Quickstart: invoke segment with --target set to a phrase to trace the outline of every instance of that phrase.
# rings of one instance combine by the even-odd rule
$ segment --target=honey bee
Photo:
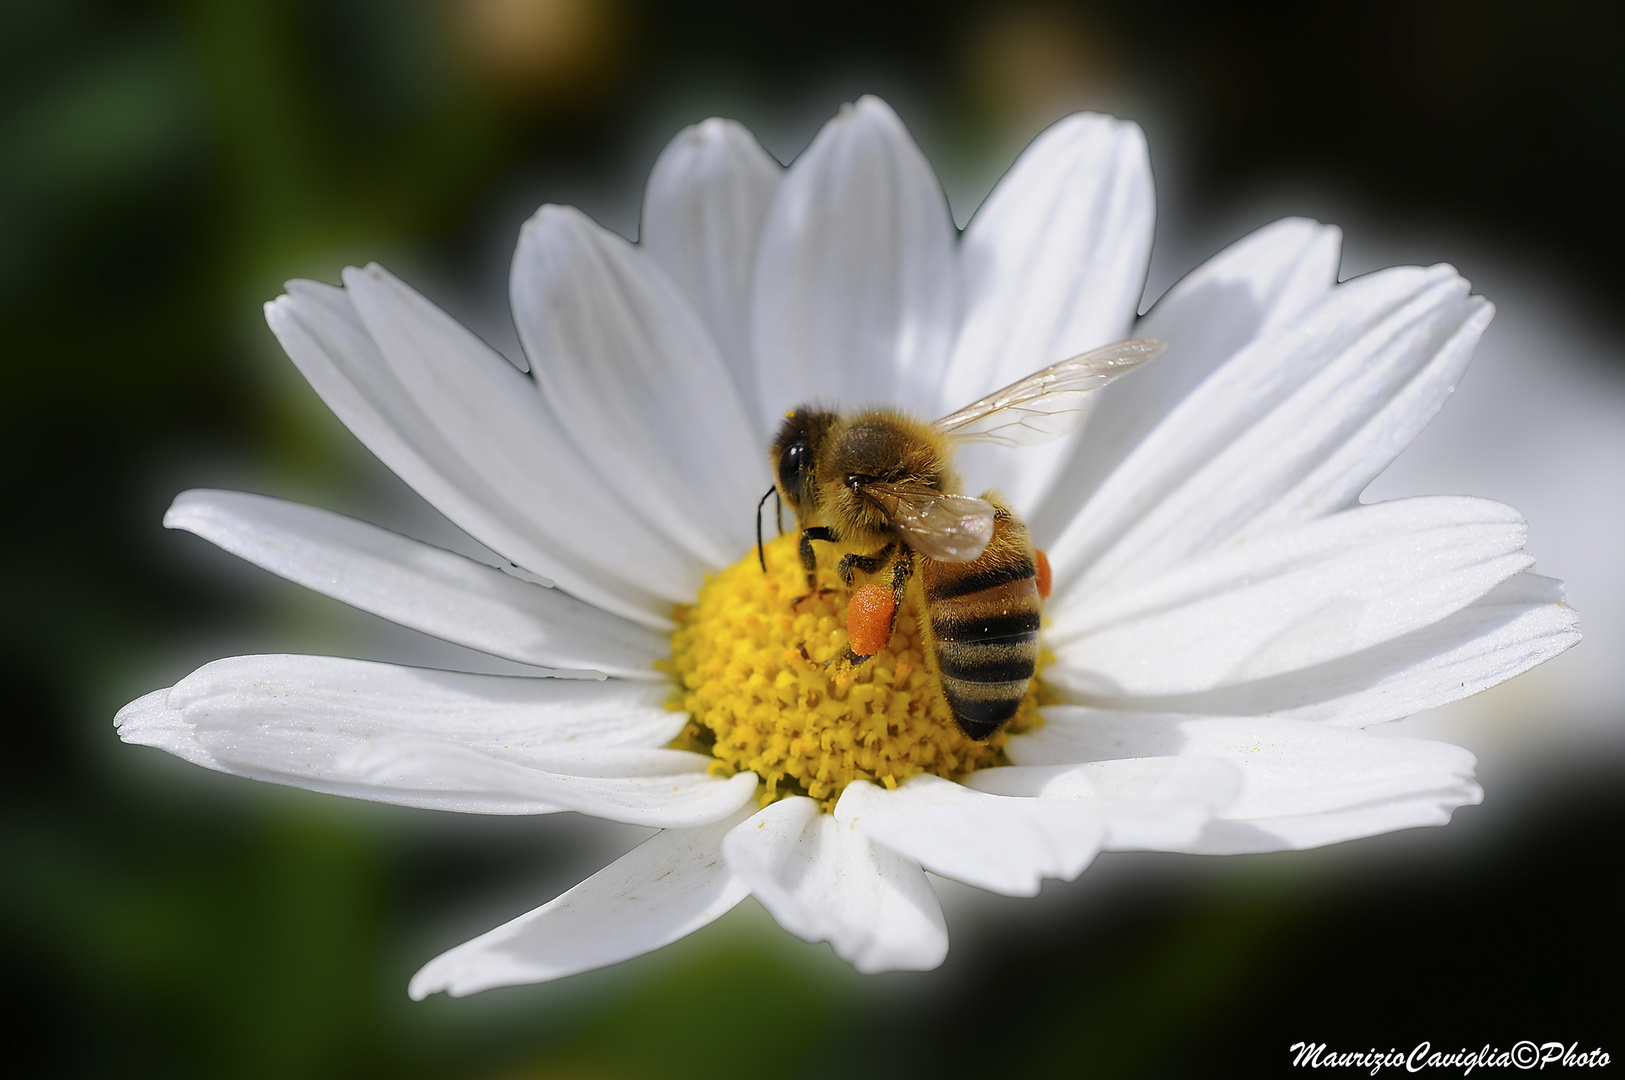
[[[972,739],[985,740],[1009,721],[1022,701],[1036,666],[1043,594],[1048,594],[1047,565],[1033,547],[1025,526],[995,491],[972,497],[959,493],[952,460],[955,445],[980,441],[1012,446],[1037,444],[1067,433],[1083,420],[1085,396],[1161,352],[1161,341],[1137,339],[1117,343],[1049,366],[930,424],[888,408],[846,414],[804,405],[787,414],[769,451],[777,482],[771,490],[794,510],[800,532],[798,550],[810,591],[797,604],[818,592],[816,542],[842,543],[860,550],[842,556],[836,570],[850,590],[858,573],[889,575],[890,596],[880,587],[864,586],[864,617],[859,620],[857,596],[849,609],[849,647],[841,659],[859,665],[884,647],[909,580],[919,574],[923,591],[923,641],[958,726]]]

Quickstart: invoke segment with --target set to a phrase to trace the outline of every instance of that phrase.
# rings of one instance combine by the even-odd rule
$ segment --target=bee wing
[[[948,493],[929,488],[875,482],[863,485],[860,491],[884,510],[893,525],[912,549],[927,557],[948,562],[969,562],[980,556],[992,536],[995,508],[983,499]]]
[[[936,421],[935,428],[941,434],[962,442],[989,442],[1009,446],[1031,445],[1054,439],[1074,429],[1085,417],[1084,403],[1088,394],[1156,356],[1166,345],[1155,339],[1130,339],[1076,356],[1034,373]]]

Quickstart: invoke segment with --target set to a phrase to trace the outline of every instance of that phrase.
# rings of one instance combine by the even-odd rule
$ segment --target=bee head
[[[815,461],[826,434],[835,418],[834,414],[808,407],[800,407],[787,414],[771,447],[770,461],[774,469],[777,487],[784,500],[800,515],[815,500],[815,485],[811,482]]]

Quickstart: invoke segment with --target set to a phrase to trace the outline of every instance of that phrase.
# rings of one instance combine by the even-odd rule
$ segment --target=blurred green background
[[[1160,187],[1159,240],[1205,256],[1246,226],[1335,203],[1401,230],[1474,237],[1541,273],[1618,339],[1625,242],[1625,53],[1620,6],[1611,3],[1117,4],[595,3],[585,0],[6,0],[0,7],[0,464],[13,511],[0,542],[6,720],[0,835],[0,947],[7,997],[0,1054],[9,1075],[548,1077],[1042,1074],[1128,1076],[1269,1075],[1299,1038],[1354,1049],[1577,1039],[1625,1056],[1620,850],[1625,808],[1613,766],[1577,767],[1432,830],[1290,856],[1220,860],[1117,856],[1033,902],[950,895],[953,954],[941,973],[866,978],[780,932],[752,904],[665,952],[553,985],[411,1004],[405,980],[434,953],[546,899],[636,840],[636,831],[557,818],[489,822],[363,805],[216,776],[115,739],[116,708],[213,658],[248,651],[336,652],[395,660],[416,644],[158,526],[172,494],[190,486],[242,486],[383,520],[411,518],[408,500],[301,383],[265,328],[258,308],[293,275],[335,280],[342,265],[379,259],[497,341],[508,253],[521,220],[542,201],[571,202],[633,236],[642,181],[663,143],[683,125],[717,113],[742,119],[788,160],[841,101],[872,91],[893,102],[943,176],[961,221],[1021,146],[1048,122],[1080,106],[1119,111],[1147,125]]]

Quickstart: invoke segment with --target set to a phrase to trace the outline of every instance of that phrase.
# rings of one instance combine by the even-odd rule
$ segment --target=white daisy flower
[[[1550,658],[1579,639],[1559,583],[1531,573],[1523,519],[1506,505],[1454,495],[1362,505],[1358,497],[1447,400],[1492,312],[1451,267],[1399,267],[1338,284],[1339,231],[1306,220],[1280,220],[1219,253],[1136,318],[1152,239],[1153,195],[1145,141],[1136,125],[1084,113],[1040,135],[957,237],[938,181],[892,110],[868,97],[830,121],[796,163],[784,170],[739,125],[714,119],[680,133],[655,164],[636,246],[565,207],[545,206],[521,230],[510,296],[529,371],[520,370],[379,266],[345,270],[343,288],[296,280],[266,311],[271,328],[315,390],[361,441],[455,524],[527,573],[510,573],[349,518],[253,494],[184,492],[164,519],[280,575],[412,629],[568,677],[505,677],[287,654],[222,659],[120,711],[120,736],[225,772],[359,798],[471,813],[526,814],[572,810],[662,831],[558,898],[433,960],[410,983],[415,998],[556,978],[630,958],[694,932],[751,894],[792,934],[828,943],[860,971],[933,968],[949,942],[929,873],[1015,896],[1079,874],[1101,849],[1251,852],[1307,847],[1445,820],[1481,796],[1465,749],[1361,730],[1477,692]],[[780,417],[796,404],[890,404],[933,418],[1054,361],[1130,336],[1166,341],[1164,356],[1099,393],[1091,421],[1072,438],[1037,449],[962,454],[967,491],[1002,490],[1054,568],[1042,642],[1048,657],[1012,732],[974,744],[953,727],[907,610],[888,648],[854,675],[820,665],[846,643],[840,593],[792,608],[800,576],[792,534],[768,545],[769,574],[756,565],[752,510],[772,481],[765,448]]]

